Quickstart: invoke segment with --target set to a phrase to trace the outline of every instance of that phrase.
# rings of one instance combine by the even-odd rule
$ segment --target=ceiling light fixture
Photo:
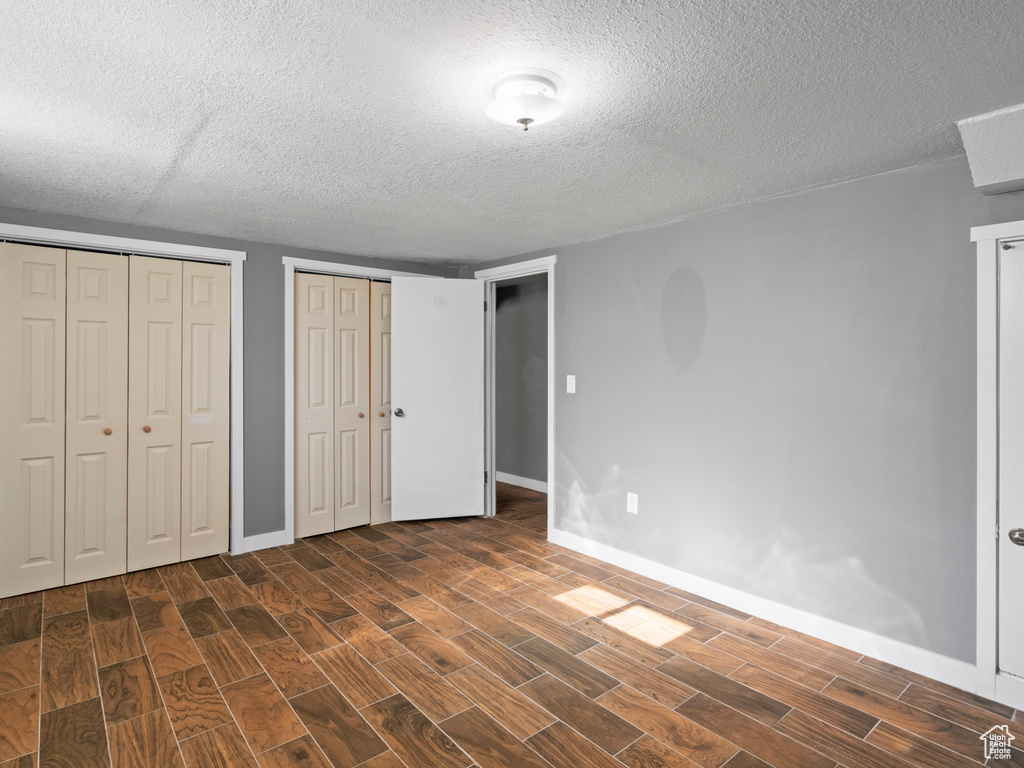
[[[487,116],[496,121],[508,125],[522,125],[525,132],[530,125],[538,125],[559,117],[564,112],[564,106],[556,97],[565,91],[565,83],[557,74],[543,69],[521,68],[501,74],[487,82],[486,91],[493,100],[486,110]]]

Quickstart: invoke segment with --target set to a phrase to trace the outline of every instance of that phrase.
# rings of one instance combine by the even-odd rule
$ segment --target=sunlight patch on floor
[[[620,616],[626,616],[633,626],[619,626],[630,635],[645,642],[658,647],[663,647],[668,643],[689,633],[694,627],[682,620],[674,619],[664,614],[641,605],[633,605],[620,612]],[[610,618],[606,618],[607,623],[614,623]]]
[[[647,619],[635,613],[627,611],[620,611],[610,615],[601,617],[604,622],[621,630],[628,632],[641,626],[647,622]]]
[[[601,589],[598,587],[586,586],[573,589],[554,596],[557,600],[568,606],[592,615],[601,616],[606,613],[611,613],[629,604],[633,600],[623,598]]]

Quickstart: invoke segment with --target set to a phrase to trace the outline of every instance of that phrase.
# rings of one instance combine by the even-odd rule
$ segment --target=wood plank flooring
[[[711,768],[891,768],[983,765],[981,732],[1005,724],[1024,747],[1023,713],[546,542],[545,496],[500,483],[497,518],[387,524],[330,534],[246,555],[218,557],[0,600],[0,768],[149,768]],[[1014,750],[1012,759],[990,763],[1024,767],[1024,751]]]

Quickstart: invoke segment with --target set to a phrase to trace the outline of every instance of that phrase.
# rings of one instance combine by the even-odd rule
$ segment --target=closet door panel
[[[65,550],[65,583],[74,583],[123,573],[126,569],[127,501],[128,284],[128,258],[120,255],[69,251],[67,255],[67,350]]]
[[[371,341],[370,366],[371,406],[370,462],[371,522],[376,523],[391,521],[391,394],[390,390],[391,297],[391,283],[375,282],[371,286],[371,318],[370,331]]]
[[[12,244],[0,244],[0,353],[4,362],[0,369],[0,523],[0,598],[62,585],[64,577],[65,420],[66,256],[63,250]]]
[[[295,275],[295,301],[296,315],[294,348],[295,354],[295,537],[305,537],[335,531],[334,436],[334,290],[332,277],[301,273]]]
[[[227,552],[229,544],[229,478],[230,393],[229,388],[230,334],[230,266],[198,262],[183,262],[182,337],[182,423],[181,560],[188,560]]]
[[[369,280],[354,278],[334,277],[334,339],[335,385],[334,389],[335,505],[334,531],[370,523],[369,418],[369,349],[370,297]]]
[[[181,385],[182,261],[133,256],[130,260],[129,323],[129,397],[128,570],[136,570],[179,561],[181,557]]]

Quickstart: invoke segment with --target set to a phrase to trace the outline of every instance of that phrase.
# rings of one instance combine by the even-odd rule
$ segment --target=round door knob
[[[382,411],[378,412],[378,414],[379,417],[384,417],[385,415],[386,414]]]
[[[393,412],[394,416],[399,417],[403,417],[404,413],[403,409],[399,408],[395,408]]]
[[[146,433],[148,433],[151,431],[151,427],[147,425],[146,425],[142,427],[142,431]]]
[[[112,434],[113,430],[108,427],[103,430],[103,434],[108,435],[108,436]]]
[[[1019,546],[1024,546],[1024,528],[1015,528],[1010,530],[1008,536],[1013,543]]]
[[[361,411],[358,415],[359,418],[364,418],[364,413],[362,412]]]

